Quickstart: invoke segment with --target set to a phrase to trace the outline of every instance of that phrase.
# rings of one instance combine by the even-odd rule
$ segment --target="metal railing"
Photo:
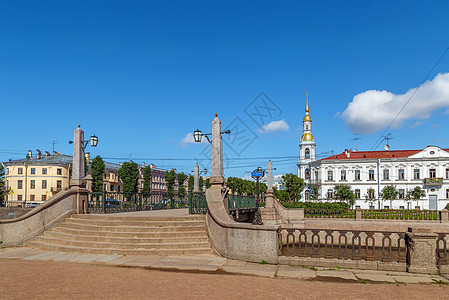
[[[228,209],[229,211],[238,210],[252,210],[256,208],[256,197],[254,196],[248,196],[240,195],[228,194]],[[260,202],[264,201],[264,197],[260,197]]]
[[[207,207],[206,196],[204,192],[190,192],[188,198],[189,214],[206,214],[207,212]]]
[[[308,208],[304,209],[304,214],[306,218],[354,218],[356,217],[355,212],[355,210],[345,209],[313,209]]]
[[[400,262],[405,263],[407,254],[406,237],[405,233],[397,232],[369,231],[342,230],[281,228],[278,230],[279,252],[279,256],[290,256],[320,258],[333,258],[372,261],[393,262]]]
[[[187,207],[187,200],[175,197],[171,198],[164,194],[146,193],[100,192],[101,193],[93,192],[88,193],[88,213],[108,213],[134,211],[151,210],[167,209],[182,208]]]
[[[416,210],[394,209],[383,209],[379,210],[362,210],[362,219],[375,219],[398,220],[439,220],[441,219],[440,215],[440,211],[422,210]]]

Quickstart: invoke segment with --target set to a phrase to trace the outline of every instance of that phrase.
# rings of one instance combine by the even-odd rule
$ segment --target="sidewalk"
[[[444,284],[449,284],[449,280],[437,275],[430,275],[414,274],[403,272],[376,271],[366,270],[352,270],[320,268],[301,266],[273,265],[260,263],[251,263],[228,259],[212,255],[178,256],[161,257],[157,256],[133,256],[90,254],[45,251],[24,247],[0,249],[0,259],[9,259],[59,261],[66,261],[79,263],[100,264],[122,267],[135,267],[153,270],[216,274],[237,274],[276,278],[283,278],[338,282],[371,283],[413,284],[418,283],[429,284],[433,283]]]

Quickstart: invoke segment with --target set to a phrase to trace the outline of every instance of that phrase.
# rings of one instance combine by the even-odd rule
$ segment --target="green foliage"
[[[202,176],[199,176],[199,188],[200,192],[204,192],[203,191],[204,180]]]
[[[310,200],[314,200],[315,201],[319,200],[320,195],[319,194],[319,188],[316,186],[312,186],[310,192]]]
[[[287,208],[294,208],[315,209],[335,209],[342,210],[349,209],[350,205],[348,203],[344,202],[281,202],[282,205]]]
[[[301,196],[301,192],[302,192],[305,184],[304,183],[303,179],[299,178],[298,176],[291,173],[287,173],[287,174],[282,176],[283,182],[285,186],[286,187],[285,192],[281,191],[283,195],[281,196],[284,198],[288,198],[284,200],[289,202],[296,201],[300,200]]]
[[[210,182],[210,178],[206,178],[206,189],[210,188],[211,186]]]
[[[253,196],[256,194],[257,187],[256,186],[256,182],[249,180],[245,180],[240,178],[234,177],[229,177],[227,180],[227,184],[228,188],[230,188],[233,194]],[[267,185],[264,183],[259,182],[259,193],[265,193],[267,189]]]
[[[371,202],[375,201],[376,197],[375,199],[375,190],[373,188],[369,188],[367,191],[367,195],[366,193],[364,196],[366,200],[366,202]]]
[[[346,185],[343,184],[339,185],[335,185],[334,188],[334,199],[347,202],[350,206],[353,206],[355,202],[355,197],[354,193],[349,185]]]
[[[118,174],[121,179],[123,183],[123,192],[126,193],[136,193],[137,191],[139,176],[139,167],[136,163],[131,161],[131,162],[124,162],[118,172]]]
[[[178,189],[178,196],[183,199],[186,194],[185,186],[184,185],[186,177],[186,175],[182,173],[178,174],[177,173]]]
[[[165,179],[167,191],[167,195],[169,199],[174,199],[175,192],[174,191],[174,186],[176,179],[176,174],[174,170],[172,170],[170,171],[165,173]]]
[[[188,181],[188,191],[191,192],[193,191],[194,187],[194,176],[189,176]]]
[[[103,190],[103,181],[105,170],[105,164],[103,160],[100,156],[96,156],[92,161],[91,165],[92,185],[92,191],[95,192],[102,192]]]
[[[151,193],[152,172],[152,170],[150,166],[146,166],[142,171],[143,175],[143,193]]]
[[[425,192],[421,187],[417,186],[415,186],[412,190],[407,192],[407,196],[408,196],[413,200],[418,201],[422,198],[426,196]]]
[[[4,186],[5,186],[4,181],[5,171],[3,165],[0,164],[0,206],[3,205],[5,195]]]
[[[384,187],[381,192],[381,197],[385,200],[389,200],[390,202],[390,208],[392,208],[392,201],[397,199],[398,195],[398,192],[395,186],[391,185]]]
[[[86,158],[84,158],[84,177],[86,177],[88,172],[88,164]]]

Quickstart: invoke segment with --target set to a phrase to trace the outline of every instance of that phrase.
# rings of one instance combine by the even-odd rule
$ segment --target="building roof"
[[[39,159],[35,156],[28,158],[5,162],[4,165],[7,166],[18,165],[22,165],[26,163],[29,165],[53,165],[66,167],[68,165],[73,163],[73,157],[69,155],[59,154],[55,154],[53,155],[44,155]],[[113,163],[105,162],[105,169],[110,171],[112,170],[116,171],[120,169],[120,165]]]
[[[380,151],[355,151],[347,150],[340,154],[330,156],[326,158],[320,160],[351,160],[370,159],[374,159],[397,158],[405,158],[413,155],[423,151],[422,149],[420,150],[394,150],[384,151],[386,150]],[[449,149],[443,149],[444,151],[449,152]],[[346,155],[347,152],[350,155]]]

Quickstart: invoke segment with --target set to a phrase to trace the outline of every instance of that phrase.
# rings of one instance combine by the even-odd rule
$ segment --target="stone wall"
[[[23,215],[32,210],[32,208],[11,207],[10,207],[0,207],[0,220],[8,219],[12,219],[17,218]]]
[[[81,189],[74,187],[70,189],[59,193],[46,202],[17,218],[8,220],[0,220],[0,241],[2,246],[14,246],[21,245],[48,229],[72,214],[76,212],[77,204],[77,198]]]

